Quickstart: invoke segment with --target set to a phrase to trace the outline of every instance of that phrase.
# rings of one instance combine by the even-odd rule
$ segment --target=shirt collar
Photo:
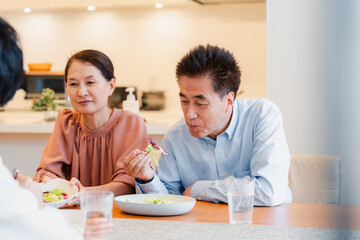
[[[232,139],[236,128],[238,116],[239,115],[238,108],[238,102],[235,98],[234,100],[232,112],[231,120],[229,125],[225,131],[225,134],[226,132],[230,141]]]

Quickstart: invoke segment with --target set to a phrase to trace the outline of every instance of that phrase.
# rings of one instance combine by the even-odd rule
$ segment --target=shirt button
[[[148,189],[148,187],[144,187],[144,190],[147,191]]]
[[[221,150],[219,149],[216,151],[221,152]]]
[[[224,177],[226,177],[226,174],[224,173],[221,175]]]
[[[199,199],[197,200],[201,200],[201,196],[196,197]]]

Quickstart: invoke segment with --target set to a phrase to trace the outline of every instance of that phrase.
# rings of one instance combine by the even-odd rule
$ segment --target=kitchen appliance
[[[142,97],[142,109],[145,110],[160,110],[164,109],[165,105],[165,92],[163,91],[151,91],[147,92],[143,92]]]
[[[49,88],[55,91],[55,96],[59,99],[65,99],[65,91],[64,74],[62,73],[51,72],[45,73],[38,73],[40,72],[32,73],[28,72],[25,77],[25,81],[23,87],[26,92],[26,94],[25,98],[28,99],[34,98],[38,98],[40,97],[42,93],[42,89],[47,88]]]

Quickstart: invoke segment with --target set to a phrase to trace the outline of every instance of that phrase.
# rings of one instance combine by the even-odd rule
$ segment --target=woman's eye
[[[90,85],[96,83],[94,81],[90,81],[86,83]]]
[[[76,83],[70,83],[67,85],[72,86],[76,86],[78,84]]]

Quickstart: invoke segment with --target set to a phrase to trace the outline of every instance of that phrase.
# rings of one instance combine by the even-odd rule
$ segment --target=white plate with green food
[[[52,206],[57,208],[62,207],[73,199],[78,192],[78,187],[74,185],[70,187],[69,181],[63,179],[58,178],[54,179],[53,179],[46,183],[40,183],[40,187],[42,191],[42,197],[44,206],[45,205]]]
[[[156,216],[167,216],[180,215],[184,214],[188,212],[194,207],[196,200],[195,198],[179,195],[157,194],[133,194],[129,195],[125,195],[119,196],[114,198],[116,205],[123,211],[127,213],[139,215]]]

